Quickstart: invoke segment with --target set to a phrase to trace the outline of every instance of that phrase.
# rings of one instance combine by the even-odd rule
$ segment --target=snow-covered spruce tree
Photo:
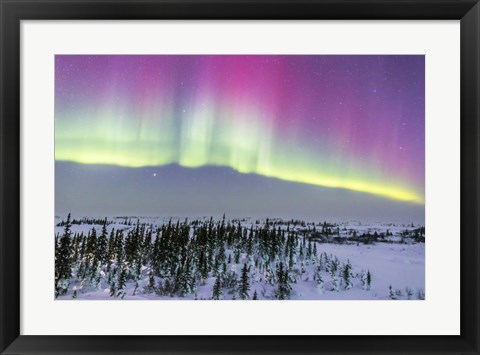
[[[252,300],[258,300],[258,298],[257,291],[255,290],[253,295]]]
[[[248,236],[246,250],[247,254],[251,256],[253,254],[254,246],[253,228],[253,225],[251,225]]]
[[[192,266],[190,258],[187,257],[183,267],[182,266],[178,267],[175,280],[175,292],[178,296],[183,297],[196,291],[196,284],[195,279],[192,272]]]
[[[275,283],[275,276],[271,267],[269,263],[265,262],[264,267],[264,273],[263,271],[265,281],[271,285],[274,285]]]
[[[133,262],[136,257],[136,251],[137,247],[136,242],[137,231],[139,230],[139,226],[137,221],[137,227],[135,231],[129,231],[127,232],[127,236],[125,240],[125,245],[124,250],[125,252],[124,256],[124,260],[127,265],[132,265]]]
[[[397,298],[396,294],[393,292],[392,287],[390,284],[389,289],[389,298],[393,300],[396,300]]]
[[[104,272],[100,270],[100,264],[97,264],[97,266],[95,270],[91,269],[94,270],[91,272],[95,274],[94,275],[91,281],[91,286],[95,289],[101,290],[101,283],[102,277],[104,274]]]
[[[212,298],[214,300],[218,300],[222,299],[222,295],[221,282],[220,277],[217,277],[215,280],[214,287],[213,285]]]
[[[142,264],[145,265],[147,264],[151,257],[152,247],[152,230],[150,229],[146,235],[142,246]]]
[[[126,288],[126,280],[127,274],[125,266],[124,268],[123,266],[119,274],[118,281],[118,290],[116,295],[117,297],[121,297],[122,299],[125,297],[126,293],[125,286]]]
[[[337,269],[338,265],[337,263],[337,259],[330,258],[330,262],[328,263],[329,267],[329,273],[331,277],[332,281],[332,287],[331,291],[336,291],[336,292],[340,291],[340,283],[337,274]]]
[[[289,278],[288,271],[287,269],[283,267],[283,261],[282,263],[281,261],[277,267],[277,283],[278,287],[276,291],[276,298],[280,300],[290,299],[290,294],[292,289],[289,283]]]
[[[98,264],[102,265],[107,263],[107,255],[108,257],[107,250],[108,244],[107,235],[107,231],[106,227],[107,223],[107,219],[105,218],[102,228],[102,231],[100,235],[97,240],[95,259],[95,263]]]
[[[324,281],[322,277],[322,271],[320,267],[320,265],[317,265],[315,269],[315,273],[314,276],[316,287],[319,289],[323,289],[324,283]]]
[[[366,290],[370,290],[371,289],[372,281],[372,276],[370,272],[370,270],[368,270],[366,276]]]
[[[158,228],[157,231],[154,242],[153,241],[153,246],[150,257],[150,265],[154,272],[154,274],[160,276],[161,262],[160,253],[160,249],[161,235],[160,228]]]
[[[71,258],[70,262],[72,266],[72,271],[74,267],[78,260],[79,250],[82,237],[81,233],[79,236],[77,233],[75,233],[71,243]]]
[[[219,254],[217,254],[214,259],[213,272],[214,275],[217,276],[219,275],[220,269],[220,259]]]
[[[408,300],[411,300],[413,294],[413,290],[411,289],[407,286],[405,289],[405,290],[407,297]]]
[[[124,261],[124,253],[125,255],[124,248],[124,237],[123,232],[122,230],[118,230],[116,235],[115,242],[115,254],[116,258],[115,258],[117,266],[118,265],[122,265]]]
[[[209,274],[208,260],[206,256],[204,256],[204,253],[202,249],[201,259],[199,260],[200,270],[200,274],[202,279],[204,280],[208,278]]]
[[[118,280],[117,271],[117,267],[115,266],[111,268],[109,279],[110,297],[116,297],[118,288],[117,289]]]
[[[352,276],[352,267],[349,260],[348,260],[346,264],[344,266],[342,272],[342,276],[344,284],[345,290],[347,290],[351,289],[353,285],[351,280]]]
[[[233,294],[237,292],[238,288],[238,284],[237,275],[235,271],[231,271],[231,272],[221,276],[220,280],[222,289],[227,289],[229,294]]]
[[[81,241],[78,258],[79,261],[84,261],[84,257],[86,248],[86,236],[85,236],[82,231],[81,236]]]
[[[289,259],[288,263],[290,271],[291,269],[292,271],[296,263],[295,256],[294,248],[290,248],[289,254]]]
[[[323,253],[318,256],[318,266],[320,269],[320,271],[323,271],[325,266]],[[328,273],[328,270],[327,271]]]
[[[360,280],[362,289],[365,290],[367,289],[367,285],[366,280],[367,275],[366,271],[362,270],[362,272]]]
[[[301,265],[301,273],[302,275],[306,273],[305,259],[304,261],[302,258]]]
[[[333,274],[332,277],[332,289],[330,290],[338,292],[340,291],[340,287],[338,278],[336,274]]]
[[[334,271],[332,272],[337,272],[339,268],[340,262],[340,261],[336,255],[335,257],[330,259],[331,261],[331,269]]]
[[[95,259],[97,243],[97,239],[95,227],[92,227],[92,229],[87,236],[87,240],[85,254],[85,261],[86,265],[85,272],[85,278],[89,281],[93,280],[96,275],[97,269],[95,265]]]
[[[65,222],[63,235],[60,238],[57,246],[55,252],[55,297],[66,294],[69,285],[69,281],[71,276],[71,251],[70,247],[71,241],[71,227],[70,212],[67,217],[67,221]]]
[[[242,269],[242,273],[241,275],[239,293],[240,299],[244,300],[249,298],[249,293],[250,287],[249,283],[248,270],[247,264],[245,263]]]
[[[112,229],[109,236],[107,244],[107,257],[106,255],[107,270],[110,270],[110,265],[111,261],[115,258],[115,231],[113,227]]]

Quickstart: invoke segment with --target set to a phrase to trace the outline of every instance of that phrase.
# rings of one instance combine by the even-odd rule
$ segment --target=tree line
[[[292,295],[292,286],[300,280],[313,282],[318,290],[345,291],[354,287],[354,279],[359,287],[368,290],[372,287],[372,274],[368,269],[355,273],[349,260],[340,260],[336,256],[318,251],[316,242],[288,225],[285,229],[268,220],[263,225],[247,226],[223,219],[198,221],[168,222],[159,227],[137,221],[127,228],[107,228],[110,224],[107,219],[95,221],[102,226],[100,232],[94,227],[87,233],[73,233],[70,213],[63,225],[63,233],[55,236],[55,297],[71,294],[74,299],[85,289],[94,290],[108,288],[111,297],[122,298],[126,296],[128,283],[133,295],[140,293],[174,297],[196,296],[198,287],[206,285],[209,279],[212,283],[210,299],[256,299],[260,298],[277,299],[289,299]]]

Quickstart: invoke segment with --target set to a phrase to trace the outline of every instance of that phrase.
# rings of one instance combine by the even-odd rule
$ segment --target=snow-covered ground
[[[297,238],[311,241],[311,246],[316,248],[315,257],[296,256],[294,265],[289,273],[291,290],[288,298],[294,300],[388,300],[425,299],[425,243],[407,236],[420,227],[410,224],[362,223],[357,221],[339,222],[311,222],[270,220],[278,228],[297,232]],[[104,273],[100,272],[102,278],[98,285],[92,285],[83,281],[73,272],[67,293],[58,297],[59,300],[126,300],[137,299],[160,300],[191,300],[195,299],[206,300],[211,299],[216,278],[211,272],[206,279],[199,280],[195,291],[185,297],[162,295],[149,289],[151,265],[142,265],[141,274],[136,280],[128,279],[124,288],[125,293],[124,297],[111,297],[110,286]],[[233,251],[226,248],[225,253],[232,257],[232,261],[228,263],[228,272],[234,272],[240,277],[244,264],[250,265],[249,274],[249,299],[256,292],[256,299],[275,299],[278,283],[269,279],[268,268],[253,266],[253,258],[242,252],[237,263],[233,260]],[[138,221],[150,230],[155,230],[171,220],[176,224],[177,218],[130,217],[108,218],[107,231],[122,229],[126,232],[134,229]],[[87,235],[94,228],[99,236],[103,226],[99,224],[73,224],[71,228],[72,233]],[[231,221],[232,225],[240,225],[246,229],[264,226],[265,221],[247,218]],[[379,236],[374,242],[366,244],[356,239],[351,240],[352,236],[366,235]],[[342,270],[347,263],[351,265],[350,281],[351,285],[347,286],[343,278]],[[224,289],[221,299],[239,299],[238,293]],[[327,265],[337,259],[339,268],[336,274],[331,272]],[[64,226],[55,226],[56,237],[62,236]],[[321,234],[328,228],[331,234],[326,241]],[[371,276],[370,286],[365,286],[367,270]],[[163,281],[159,277],[155,276],[155,283]],[[319,274],[323,282],[315,281]],[[324,267],[318,273],[319,263]],[[184,222],[185,218],[178,218],[179,222]],[[278,267],[278,263],[272,262],[270,264]],[[57,225],[62,219],[56,218]]]

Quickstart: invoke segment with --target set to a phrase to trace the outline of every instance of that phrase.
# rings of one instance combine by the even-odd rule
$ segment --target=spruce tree
[[[294,265],[295,265],[294,254],[294,248],[291,248],[289,254],[289,269],[293,269]]]
[[[70,248],[71,244],[71,229],[70,212],[64,226],[64,232],[55,251],[55,297],[66,294],[69,285],[69,281],[71,276],[71,260],[70,256],[71,252]]]
[[[411,300],[413,293],[412,289],[411,289],[407,286],[405,289],[405,290],[407,297],[408,300]]]
[[[115,245],[116,263],[119,267],[124,261],[124,240],[123,231],[118,231],[117,229],[117,232],[115,240]]]
[[[187,258],[186,262],[184,267],[179,269],[178,288],[179,286],[179,296],[184,297],[189,294],[196,292],[196,283],[194,277],[193,278],[192,266],[190,258]]]
[[[368,269],[366,277],[366,283],[367,287],[366,290],[370,290],[371,289],[372,277],[370,272]]]
[[[241,299],[244,300],[249,298],[249,294],[248,293],[250,289],[248,274],[248,268],[246,263],[245,263],[242,269],[242,271],[240,283],[240,287],[239,294]]]
[[[115,253],[115,232],[113,227],[112,229],[108,240],[107,247],[107,254],[106,258],[107,266],[107,271],[110,270],[110,266],[113,259],[114,259]]]
[[[127,275],[126,272],[126,268],[122,268],[121,272],[119,273],[118,282],[118,286],[117,297],[121,297],[122,299],[125,297],[126,293],[125,289],[126,285],[126,279]]]
[[[291,287],[289,283],[289,279],[288,270],[283,268],[283,264],[284,263],[280,262],[277,268],[277,279],[278,287],[276,293],[277,299],[283,300],[285,299],[289,299],[291,290]]]
[[[338,279],[336,275],[334,275],[332,279],[332,291],[336,291],[336,292],[340,291],[339,283]]]
[[[320,265],[317,265],[315,269],[314,280],[315,278],[315,283],[317,288],[322,289],[324,284],[321,271],[322,271]]]
[[[363,290],[367,290],[367,272],[365,271],[363,271],[361,277],[360,281],[361,281],[362,288]]]
[[[97,240],[95,227],[93,227],[87,238],[86,248],[85,255],[86,266],[85,273],[87,277],[88,275],[89,280],[93,280],[96,275],[97,268],[95,264],[96,254],[97,247],[96,249]]]
[[[110,280],[109,284],[110,290],[110,296],[112,297],[116,297],[117,295],[117,286],[118,282],[117,271],[117,267],[115,266],[111,271],[109,276]]]
[[[345,264],[342,272],[342,276],[343,278],[345,290],[347,290],[351,289],[353,284],[352,283],[351,279],[352,275],[351,273],[352,267],[349,260],[348,262],[347,260],[347,264]]]
[[[147,262],[150,258],[152,249],[152,230],[149,230],[143,242],[142,249],[142,255],[143,257],[142,262],[143,264],[147,264]]]
[[[222,295],[221,282],[220,277],[217,277],[214,284],[213,288],[212,297],[213,300],[218,300],[222,299]]]
[[[330,265],[330,275],[332,279],[332,291],[336,291],[336,292],[340,291],[340,286],[337,274],[337,265],[336,260],[331,260]]]
[[[203,259],[203,263],[200,263],[201,270],[200,271],[202,279],[207,279],[209,275],[208,260],[206,257]]]
[[[397,298],[396,294],[394,293],[391,285],[389,285],[389,298],[393,300],[396,300]]]
[[[96,262],[101,264],[100,265],[106,264],[108,255],[107,252],[108,251],[107,246],[108,248],[107,242],[108,244],[107,235],[107,231],[106,227],[107,223],[107,219],[105,219],[105,220],[102,227],[102,231],[99,237],[98,237],[96,249]]]

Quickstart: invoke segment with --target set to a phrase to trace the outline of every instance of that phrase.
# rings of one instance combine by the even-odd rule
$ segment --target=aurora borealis
[[[420,205],[424,203],[425,147],[424,56],[225,55],[56,55],[55,61],[55,161],[92,165],[111,165],[127,168],[163,167],[174,163],[187,168],[226,167],[244,174],[253,174],[285,181],[364,193],[382,198]]]

